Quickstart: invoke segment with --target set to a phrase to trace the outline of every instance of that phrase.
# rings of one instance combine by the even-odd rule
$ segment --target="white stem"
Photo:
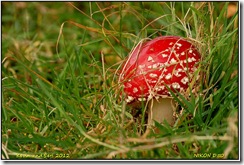
[[[154,121],[156,121],[161,124],[163,124],[165,120],[168,124],[172,126],[174,123],[173,115],[175,107],[175,101],[171,98],[161,98],[157,100],[154,100],[156,99],[151,100],[150,105],[149,104],[150,109],[148,113],[148,125],[150,126],[154,126]]]

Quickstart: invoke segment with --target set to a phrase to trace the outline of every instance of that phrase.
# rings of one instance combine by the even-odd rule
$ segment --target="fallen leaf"
[[[237,11],[237,5],[233,4],[229,4],[227,10],[227,12],[226,17],[229,18],[233,16]]]

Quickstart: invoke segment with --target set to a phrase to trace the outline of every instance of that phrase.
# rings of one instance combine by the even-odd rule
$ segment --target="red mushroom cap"
[[[176,90],[180,92],[187,89],[193,73],[197,68],[197,64],[200,59],[200,54],[195,47],[191,43],[180,37],[174,36],[161,36],[147,42],[138,44],[129,56],[128,60],[124,62],[120,76],[119,81],[123,84],[125,92],[127,96],[126,101],[130,102],[138,100],[139,101],[145,101],[154,97],[164,96],[165,97],[170,96],[170,93],[166,87],[170,88],[172,91]]]

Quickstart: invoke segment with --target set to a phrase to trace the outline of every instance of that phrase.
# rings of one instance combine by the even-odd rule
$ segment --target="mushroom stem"
[[[154,121],[156,121],[161,124],[163,124],[165,121],[168,122],[169,125],[173,126],[174,122],[174,120],[173,116],[174,110],[176,106],[176,102],[172,99],[174,98],[161,98],[157,100],[156,99],[152,99],[150,102],[149,106],[148,119],[148,126],[150,127],[155,125]]]

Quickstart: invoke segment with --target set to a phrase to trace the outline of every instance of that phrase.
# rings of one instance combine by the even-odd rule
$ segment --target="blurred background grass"
[[[125,159],[239,159],[238,136],[238,30],[238,15],[236,2],[96,2],[2,2],[2,110],[1,114],[2,120],[2,159],[102,159],[106,158]],[[142,39],[147,37],[152,38],[161,35],[178,35],[187,38],[195,43],[202,55],[201,69],[202,74],[197,92],[191,93],[189,98],[179,100],[179,117],[178,122],[173,128],[166,126],[158,126],[162,133],[150,135],[149,139],[140,140],[141,133],[145,130],[143,109],[134,109],[124,103],[118,94],[120,90],[117,83],[117,69],[133,47]],[[212,157],[215,153],[220,157]]]

